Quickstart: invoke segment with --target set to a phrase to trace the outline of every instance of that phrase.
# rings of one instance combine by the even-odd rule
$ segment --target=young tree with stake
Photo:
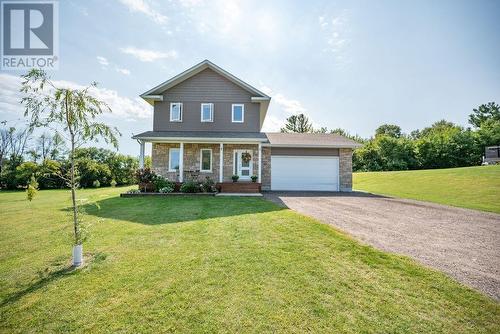
[[[45,72],[39,69],[34,69],[22,76],[23,80],[21,91],[24,95],[21,101],[25,108],[25,117],[29,118],[31,128],[40,127],[49,127],[62,135],[70,144],[70,150],[69,154],[70,166],[69,176],[62,176],[67,182],[71,190],[73,230],[74,235],[73,258],[73,266],[80,266],[83,262],[83,238],[79,220],[76,194],[77,184],[75,173],[75,149],[89,141],[96,141],[100,138],[118,148],[117,136],[121,135],[117,129],[96,121],[96,117],[105,112],[112,112],[107,104],[91,96],[89,90],[98,84],[94,83],[83,89],[73,89],[56,86]]]

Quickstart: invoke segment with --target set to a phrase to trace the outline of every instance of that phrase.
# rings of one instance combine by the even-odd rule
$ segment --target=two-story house
[[[256,176],[263,190],[295,190],[350,191],[352,187],[352,149],[360,145],[347,138],[333,134],[265,133],[261,132],[271,98],[265,94],[209,61],[205,60],[189,69],[142,94],[141,97],[154,107],[153,130],[132,136],[140,142],[140,166],[144,167],[144,144],[148,142],[152,143],[152,167],[155,172],[176,181],[182,182],[188,178],[208,176],[218,183],[230,182],[233,175],[239,175],[239,182],[251,182],[251,176]]]

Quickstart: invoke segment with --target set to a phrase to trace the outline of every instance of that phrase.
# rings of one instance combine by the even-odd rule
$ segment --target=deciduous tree
[[[394,138],[400,138],[402,134],[401,128],[397,125],[391,124],[384,124],[380,126],[375,130],[375,136],[385,135]]]
[[[80,220],[78,216],[77,198],[76,193],[77,185],[75,171],[76,167],[75,150],[82,144],[101,139],[118,148],[117,136],[120,135],[118,130],[96,120],[98,116],[105,112],[111,112],[110,108],[102,101],[98,100],[89,93],[90,88],[94,87],[98,84],[94,83],[83,89],[74,89],[56,86],[43,70],[34,69],[22,76],[23,80],[21,91],[24,95],[22,102],[25,107],[25,116],[30,120],[30,129],[37,127],[48,127],[65,136],[70,146],[69,158],[70,164],[69,176],[67,180],[71,190],[72,208],[72,214],[74,238],[73,265],[78,266],[82,264],[82,245],[84,236],[80,227]]]
[[[473,109],[473,113],[469,115],[469,123],[475,127],[480,128],[484,122],[489,121],[495,121],[500,122],[500,106],[494,102],[488,102],[490,103],[480,105],[478,108]]]

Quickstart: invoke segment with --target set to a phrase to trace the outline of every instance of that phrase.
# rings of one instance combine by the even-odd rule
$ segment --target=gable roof
[[[199,63],[155,87],[140,95],[143,99],[148,100],[148,96],[153,96],[161,94],[165,91],[190,78],[208,68],[212,70],[254,95],[253,100],[270,100],[270,97],[254,87],[245,82],[223,69],[208,60],[204,60]]]
[[[162,101],[163,99],[162,93],[208,68],[212,70],[240,87],[254,95],[251,98],[251,102],[255,103],[259,103],[260,106],[259,110],[260,116],[260,127],[262,127],[265,119],[271,98],[259,90],[226,71],[208,60],[205,60],[168,80],[140,95],[145,101],[153,105],[155,101]]]
[[[269,146],[274,147],[314,147],[337,148],[356,148],[362,146],[362,145],[355,141],[340,135],[336,134],[310,133],[266,133],[269,142]]]

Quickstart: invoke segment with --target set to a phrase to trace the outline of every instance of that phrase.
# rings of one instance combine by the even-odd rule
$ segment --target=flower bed
[[[182,183],[172,181],[160,175],[155,174],[155,172],[148,168],[136,170],[136,178],[138,185],[138,189],[129,191],[126,193],[121,194],[121,197],[155,196],[176,195],[190,194],[201,195],[214,195],[217,191],[214,181],[208,177],[202,180],[197,179],[189,179]]]
[[[139,192],[137,193],[122,193],[121,192],[120,197],[126,198],[135,197],[153,197],[157,196],[161,197],[172,196],[215,196],[216,193],[191,193],[173,192],[169,193],[149,192]]]

